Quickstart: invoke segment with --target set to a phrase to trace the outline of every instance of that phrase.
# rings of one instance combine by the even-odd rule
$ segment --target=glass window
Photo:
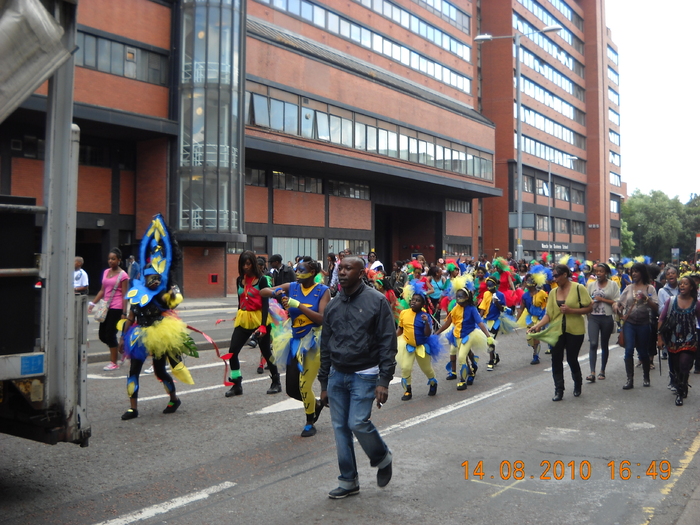
[[[418,162],[418,142],[416,138],[409,137],[409,161],[416,163]]]
[[[331,142],[337,144],[341,144],[341,118],[332,114],[330,117],[330,138]]]
[[[287,8],[289,12],[297,16],[300,16],[301,10],[301,4],[300,0],[287,0],[288,2],[288,8]]]
[[[313,5],[307,2],[302,1],[301,6],[301,17],[306,20],[311,21],[313,20]]]
[[[353,147],[353,121],[349,119],[343,118],[342,121],[341,138],[341,142],[343,146],[349,147]]]
[[[377,128],[372,126],[367,126],[367,151],[375,153],[377,152]]]
[[[381,127],[378,131],[378,153],[382,155],[388,155],[388,143],[387,130],[381,129]]]
[[[85,35],[81,32],[77,32],[76,37],[76,45],[77,49],[75,55],[75,66],[84,66],[84,41]]]
[[[291,103],[285,102],[284,115],[284,132],[289,134],[298,135],[298,106]]]
[[[611,199],[610,204],[610,209],[611,213],[619,213],[620,207],[620,202],[614,199]]]
[[[331,12],[328,12],[328,29],[329,31],[337,34],[339,31],[339,23],[340,21],[339,16]]]
[[[111,52],[110,41],[100,38],[97,42],[98,45],[97,50],[97,66],[98,70],[109,73],[110,72]]]
[[[313,23],[320,27],[325,27],[325,11],[322,7],[314,6],[313,13],[313,18],[314,16]]]
[[[365,150],[366,148],[366,125],[355,121],[355,141],[354,141],[356,149]]]
[[[253,124],[258,126],[270,128],[270,118],[267,97],[253,93]]]
[[[330,131],[328,119],[328,115],[322,112],[316,111],[315,113],[316,117],[317,137],[319,140],[330,141]]]
[[[549,192],[548,183],[540,179],[537,179],[536,184],[537,190],[537,194],[547,196],[549,196]]]
[[[408,136],[401,134],[399,136],[399,158],[403,160],[409,160],[408,145]]]
[[[97,68],[97,39],[93,36],[85,34],[84,39],[84,63],[85,67]]]
[[[572,189],[571,192],[571,199],[573,204],[577,204],[582,205],[584,204],[584,192],[581,190],[576,189]]]
[[[314,115],[314,110],[307,107],[303,107],[302,110],[301,126],[302,136],[306,138],[315,138],[313,133]]]
[[[111,42],[111,73],[117,75],[124,76],[124,52],[125,46],[116,42]]]

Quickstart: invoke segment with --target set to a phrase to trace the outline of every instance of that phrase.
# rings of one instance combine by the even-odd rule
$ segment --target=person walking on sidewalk
[[[325,310],[321,340],[321,363],[318,376],[321,387],[321,402],[330,409],[335,436],[340,475],[338,487],[329,493],[330,499],[339,499],[358,494],[360,488],[353,442],[353,434],[369,458],[371,466],[378,468],[377,483],[381,488],[388,484],[392,475],[392,453],[371,421],[372,404],[376,400],[377,407],[381,408],[388,398],[388,386],[393,377],[396,365],[397,339],[391,307],[382,294],[363,283],[364,261],[356,257],[347,257],[338,264],[338,277],[341,288],[337,298],[329,303]]]

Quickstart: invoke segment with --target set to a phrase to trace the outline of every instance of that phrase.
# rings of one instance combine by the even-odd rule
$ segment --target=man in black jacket
[[[321,362],[318,377],[321,384],[321,402],[330,408],[337,447],[337,453],[340,472],[339,487],[329,493],[330,498],[339,499],[359,493],[359,482],[353,444],[353,433],[369,458],[372,467],[378,467],[377,482],[380,487],[388,485],[392,474],[392,455],[370,418],[374,399],[379,409],[387,401],[389,384],[393,377],[396,364],[397,341],[393,317],[389,303],[382,294],[364,284],[361,279],[364,272],[364,261],[355,257],[347,257],[338,264],[338,278],[341,290],[336,298],[329,303],[325,310],[321,341]]]
[[[282,262],[282,256],[279,254],[274,254],[269,259],[269,264],[271,268],[271,274],[273,277],[273,283],[274,287],[279,286],[282,284],[296,281],[296,276],[293,269]]]

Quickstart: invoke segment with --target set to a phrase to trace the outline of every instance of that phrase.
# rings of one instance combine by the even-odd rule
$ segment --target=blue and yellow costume
[[[429,314],[423,311],[415,312],[411,309],[407,309],[400,312],[399,319],[399,329],[402,330],[402,335],[398,337],[398,350],[397,359],[400,364],[402,373],[402,385],[406,393],[404,399],[410,399],[411,391],[411,379],[414,360],[418,361],[419,366],[428,379],[428,385],[430,386],[429,395],[436,395],[437,383],[431,361],[437,361],[442,353],[440,341],[436,335],[425,335],[426,325],[430,327]],[[424,314],[429,317],[427,324],[422,318]]]
[[[534,295],[531,290],[532,284],[524,293],[522,297],[522,312],[518,320],[518,327],[527,328],[534,326],[546,314],[546,306],[548,297],[548,293],[543,290],[537,290],[535,287]],[[527,344],[533,348],[533,359],[530,364],[539,364],[539,355],[540,345],[539,340],[530,339]]]
[[[296,307],[288,307],[289,320],[281,327],[276,327],[273,340],[273,347],[274,363],[287,365],[286,382],[286,391],[289,396],[303,402],[307,419],[313,419],[319,409],[313,390],[313,384],[317,376],[320,365],[320,338],[321,326],[313,322]],[[326,285],[317,282],[309,288],[305,288],[298,282],[289,283],[288,297],[297,301],[302,305],[315,312],[319,312],[321,300],[329,289]]]
[[[459,372],[459,383],[467,385],[467,380],[469,376],[473,376],[474,371],[468,363],[469,354],[483,351],[487,349],[487,340],[486,335],[478,328],[483,321],[476,307],[470,304],[464,304],[456,303],[455,307],[451,310],[450,314],[453,328],[447,335],[447,339],[453,347],[453,351],[457,356],[457,369]]]
[[[147,356],[152,355],[155,375],[162,382],[167,393],[171,395],[171,403],[165,413],[175,412],[180,403],[175,397],[175,383],[166,370],[166,359],[170,363],[173,375],[183,383],[195,384],[183,361],[183,354],[198,357],[195,345],[188,332],[186,325],[172,310],[182,302],[182,296],[176,286],[169,282],[169,275],[173,264],[174,242],[161,215],[157,214],[154,218],[140,245],[140,261],[144,269],[142,278],[133,280],[133,285],[127,294],[131,307],[129,319],[121,322],[119,326],[123,333],[125,355],[131,359],[130,370],[127,380],[127,392],[130,398],[136,400],[138,396],[140,371]],[[139,414],[134,408],[121,417],[128,420]],[[156,286],[147,286],[150,282],[160,283]],[[131,324],[124,330],[126,323]]]

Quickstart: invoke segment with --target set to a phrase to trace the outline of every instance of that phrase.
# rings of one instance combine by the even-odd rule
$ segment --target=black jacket
[[[276,269],[273,275],[273,282],[274,286],[279,286],[285,283],[296,282],[296,275],[293,269],[285,264],[281,264],[279,269]]]
[[[341,290],[325,309],[321,341],[321,361],[318,377],[323,391],[327,390],[328,376],[331,365],[337,370],[344,373],[353,373],[379,365],[379,377],[376,385],[387,387],[393,377],[396,365],[397,341],[394,321],[390,305],[384,296],[373,288],[362,285],[349,297]]]

